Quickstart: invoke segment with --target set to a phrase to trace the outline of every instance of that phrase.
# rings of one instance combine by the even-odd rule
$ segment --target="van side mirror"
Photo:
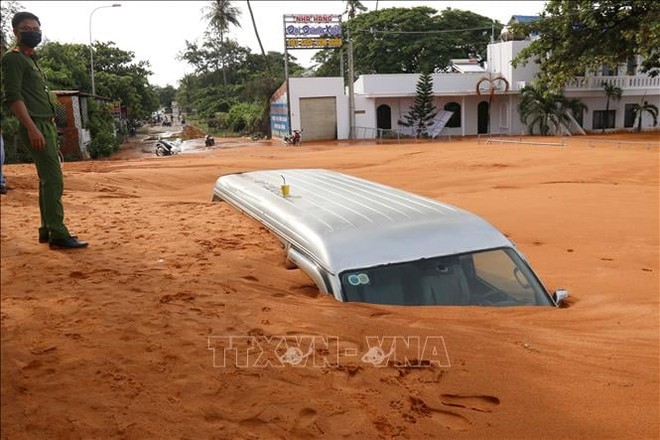
[[[558,289],[553,293],[552,297],[554,301],[557,306],[560,306],[565,302],[569,295],[568,290],[564,289]]]

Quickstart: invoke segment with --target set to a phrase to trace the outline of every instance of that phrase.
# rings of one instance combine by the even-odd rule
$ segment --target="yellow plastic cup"
[[[285,184],[281,185],[281,192],[283,197],[289,197],[290,191],[290,187],[288,184]]]

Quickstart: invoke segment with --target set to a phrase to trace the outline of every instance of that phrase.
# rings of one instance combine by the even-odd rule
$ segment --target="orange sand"
[[[57,252],[37,243],[38,207],[36,174],[32,165],[7,166],[5,171],[14,190],[1,198],[2,439],[231,439],[512,438],[647,439],[659,436],[659,138],[650,134],[603,138],[653,142],[654,148],[572,142],[565,148],[516,145],[478,145],[475,139],[431,144],[349,145],[342,143],[312,144],[294,148],[264,143],[161,158],[139,151],[124,151],[114,160],[65,164],[65,207],[69,228],[92,245],[84,251]],[[212,186],[219,175],[239,171],[285,167],[324,167],[385,183],[454,204],[483,216],[515,241],[550,290],[567,287],[572,296],[569,308],[403,308],[338,302],[321,295],[302,272],[284,268],[280,243],[255,222],[222,203],[210,203]],[[258,368],[214,367],[209,335],[318,335],[339,337],[340,345],[366,352],[366,336],[443,336],[452,366],[409,368],[392,364],[380,369],[350,356],[324,368],[308,367]]]

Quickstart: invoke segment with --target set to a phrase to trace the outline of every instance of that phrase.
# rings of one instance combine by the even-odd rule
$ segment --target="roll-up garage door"
[[[301,124],[303,131],[303,141],[318,140],[331,140],[337,138],[336,97],[325,97],[321,98],[300,98]]]

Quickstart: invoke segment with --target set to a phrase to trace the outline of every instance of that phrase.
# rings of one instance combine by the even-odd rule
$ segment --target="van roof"
[[[256,218],[275,233],[283,237],[331,273],[337,274],[347,269],[355,269],[499,247],[513,247],[512,243],[500,232],[481,218],[459,208],[384,185],[328,170],[318,169],[284,169],[278,170],[249,172],[222,176],[217,181],[214,191],[216,195]],[[284,178],[290,187],[290,195],[286,198],[282,197],[280,187]]]

